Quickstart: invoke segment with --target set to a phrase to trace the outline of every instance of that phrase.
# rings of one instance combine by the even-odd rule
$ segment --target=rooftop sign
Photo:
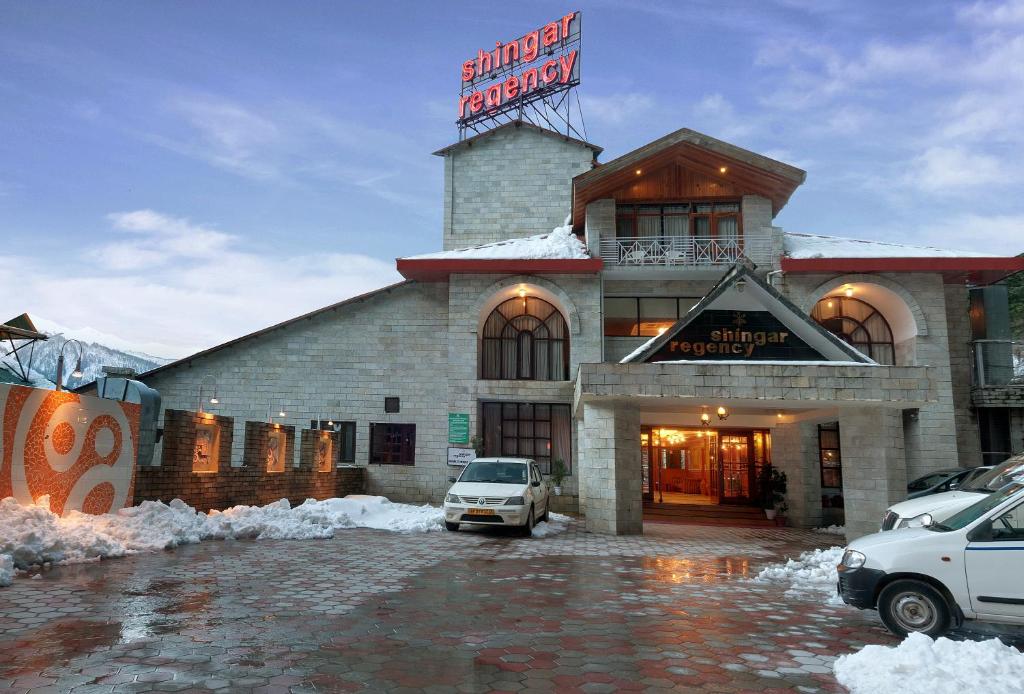
[[[478,124],[505,116],[509,119],[529,119],[524,110],[532,104],[567,92],[580,83],[581,13],[576,10],[515,40],[504,43],[497,41],[493,49],[479,49],[475,57],[466,60],[461,67],[461,88],[458,104],[458,124],[461,132]]]

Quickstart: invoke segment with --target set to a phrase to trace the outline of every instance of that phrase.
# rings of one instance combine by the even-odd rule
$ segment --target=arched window
[[[893,334],[887,321],[881,313],[871,305],[860,299],[842,296],[831,296],[819,300],[810,314],[819,324],[880,364],[894,365],[895,361]]]
[[[484,323],[481,348],[481,379],[532,380],[568,380],[569,340],[565,321],[560,312],[548,302],[534,297],[509,299],[497,306]]]

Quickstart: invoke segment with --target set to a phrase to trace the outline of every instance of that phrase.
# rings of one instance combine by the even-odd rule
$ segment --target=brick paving
[[[764,564],[832,543],[838,538],[806,531],[647,524],[644,537],[614,537],[586,534],[575,522],[564,535],[519,539],[496,530],[408,535],[366,530],[342,531],[334,540],[210,542],[166,552],[46,570],[39,578],[20,578],[0,593],[0,691],[138,692],[143,691],[298,692],[360,691],[417,692],[557,691],[562,692],[659,691],[842,691],[831,675],[832,659],[868,643],[895,643],[871,613],[824,605],[811,597],[785,596],[785,587],[749,581]]]

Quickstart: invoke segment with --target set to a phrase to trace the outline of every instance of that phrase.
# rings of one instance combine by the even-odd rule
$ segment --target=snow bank
[[[533,529],[532,536],[540,538],[551,536],[565,532],[571,519],[569,516],[548,511],[548,521],[537,523]]]
[[[787,596],[819,595],[828,598],[826,602],[831,605],[843,605],[842,599],[837,595],[838,572],[837,566],[844,552],[844,548],[835,546],[825,550],[818,549],[802,553],[797,560],[790,559],[784,564],[773,564],[763,569],[754,580],[761,582],[787,583],[791,586],[786,592]]]
[[[205,514],[176,499],[168,503],[146,501],[138,506],[122,509],[113,514],[94,515],[72,512],[63,518],[50,512],[46,504],[23,506],[11,497],[0,501],[0,586],[15,566],[21,568],[46,563],[74,563],[192,544],[211,539],[312,539],[332,537],[336,530],[361,527],[402,532],[425,532],[443,529],[443,511],[435,507],[393,503],[383,497],[351,496],[321,501],[309,500],[294,508],[284,499],[262,507],[238,506]]]
[[[461,249],[411,256],[405,259],[586,259],[590,257],[586,247],[572,232],[571,217],[566,217],[563,226],[557,227],[549,233],[522,238],[508,240]]]
[[[1024,654],[996,639],[979,642],[968,641],[960,642],[942,638],[935,640],[921,634],[911,634],[896,648],[869,644],[856,653],[839,657],[833,665],[837,680],[854,694],[875,694],[879,692],[900,692],[904,694],[958,694],[971,691],[985,691],[994,694],[1018,694],[1024,690]]]
[[[941,257],[992,257],[993,253],[982,253],[974,251],[943,249],[934,247],[906,245],[887,242],[844,238],[800,233],[784,232],[784,251],[787,256],[800,259],[817,258]]]
[[[815,528],[816,533],[817,532],[841,536],[845,537],[845,526],[833,525],[825,527],[821,527]]]
[[[6,586],[10,585],[13,580],[14,568],[13,558],[11,556],[4,554],[0,554],[0,587]]]

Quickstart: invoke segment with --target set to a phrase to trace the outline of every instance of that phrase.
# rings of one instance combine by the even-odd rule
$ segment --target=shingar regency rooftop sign
[[[476,121],[494,117],[571,88],[579,84],[579,56],[581,40],[581,13],[576,10],[513,41],[495,43],[495,48],[487,51],[480,49],[475,57],[462,63],[462,86],[458,104],[458,125],[463,128]]]

